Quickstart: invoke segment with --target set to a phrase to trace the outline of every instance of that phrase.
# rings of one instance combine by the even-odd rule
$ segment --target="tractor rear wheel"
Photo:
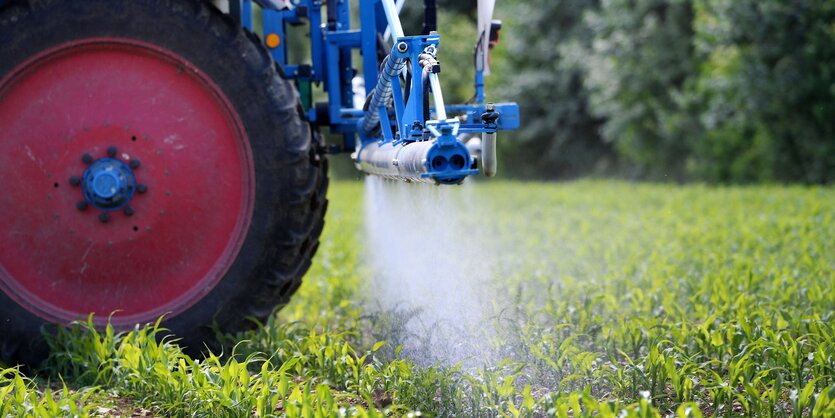
[[[0,362],[35,364],[46,355],[40,332],[45,325],[67,323],[93,314],[98,326],[108,322],[123,329],[165,317],[164,323],[193,354],[216,344],[216,331],[242,330],[268,315],[297,289],[316,250],[326,207],[327,165],[318,136],[302,116],[293,85],[282,77],[260,42],[206,2],[197,0],[18,0],[0,9],[0,256]]]

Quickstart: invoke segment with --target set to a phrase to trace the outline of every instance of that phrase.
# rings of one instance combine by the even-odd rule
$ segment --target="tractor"
[[[421,35],[405,36],[399,16],[404,0],[230,0],[0,0],[0,259],[0,363],[37,364],[48,355],[43,333],[91,316],[96,325],[127,329],[163,318],[162,324],[190,354],[218,347],[218,334],[250,328],[286,302],[299,287],[317,249],[327,207],[328,154],[347,154],[360,172],[401,181],[455,186],[474,174],[496,174],[496,132],[519,127],[518,105],[486,102],[484,80],[489,71],[489,47],[496,42],[500,23],[492,20],[494,0],[479,0],[478,36],[474,57],[474,98],[466,104],[445,104],[441,90],[436,1],[424,0],[424,27]],[[290,60],[288,37],[297,36],[301,27],[310,56],[303,63]],[[321,131],[326,129],[336,140],[327,144]]]

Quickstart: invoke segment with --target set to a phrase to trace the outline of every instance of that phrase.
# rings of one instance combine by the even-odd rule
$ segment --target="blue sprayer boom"
[[[468,176],[479,172],[476,159],[481,158],[481,171],[488,176],[496,174],[495,136],[498,130],[516,129],[519,125],[519,107],[513,103],[489,104],[485,102],[484,81],[491,40],[497,40],[499,24],[491,19],[493,2],[479,1],[479,38],[475,44],[474,95],[471,103],[450,105],[444,102],[440,81],[441,65],[436,58],[442,39],[436,30],[435,0],[426,0],[424,35],[406,37],[397,12],[405,1],[383,0],[359,0],[360,28],[351,28],[350,0],[303,0],[284,2],[261,0],[261,4],[269,9],[263,12],[264,34],[284,39],[289,25],[309,21],[312,65],[298,65],[288,61],[287,42],[280,42],[271,51],[273,57],[299,85],[305,109],[310,120],[344,136],[343,144],[333,150],[350,152],[358,169],[366,173],[400,180],[446,184],[458,184]],[[326,107],[312,104],[310,83],[323,83],[329,99]],[[241,6],[243,26],[252,27],[250,5],[246,0],[232,3],[233,11]],[[352,60],[352,50],[360,50],[362,58],[362,74],[357,77]],[[468,150],[461,138],[469,139],[481,135]],[[327,17],[323,19],[323,6],[327,6]],[[429,106],[430,95],[435,106]]]
[[[478,38],[475,47],[474,98],[467,104],[446,104],[441,89],[441,68],[435,0],[424,0],[425,20],[422,35],[405,36],[398,15],[405,0],[227,0],[0,0],[0,334],[0,364],[37,363],[49,354],[41,332],[80,319],[122,330],[159,320],[192,355],[204,349],[220,350],[216,332],[236,332],[262,322],[297,290],[317,250],[327,208],[328,154],[349,153],[359,171],[389,179],[436,184],[458,184],[476,173],[496,175],[496,132],[519,127],[518,106],[486,102],[484,85],[490,46],[497,42],[499,23],[492,21],[493,0],[479,0]],[[310,63],[293,62],[288,53],[288,39],[308,23]],[[319,131],[326,127],[341,143],[328,146]],[[352,27],[352,13],[358,12],[359,27]],[[455,71],[469,66],[444,66]]]

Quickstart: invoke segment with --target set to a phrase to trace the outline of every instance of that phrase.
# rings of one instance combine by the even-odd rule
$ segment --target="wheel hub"
[[[136,190],[136,180],[133,172],[128,165],[121,161],[110,158],[103,158],[94,162],[85,170],[82,180],[82,185],[84,196],[93,207],[105,211],[113,211],[125,207],[131,200]]]

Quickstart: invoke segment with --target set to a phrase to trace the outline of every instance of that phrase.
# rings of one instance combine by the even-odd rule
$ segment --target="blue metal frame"
[[[355,135],[359,135],[361,144],[379,140],[394,140],[394,131],[409,133],[400,136],[399,141],[423,140],[435,135],[426,128],[428,120],[424,120],[423,98],[424,88],[420,75],[423,71],[418,58],[429,46],[437,47],[441,39],[439,35],[405,37],[398,40],[409,43],[407,59],[411,64],[412,82],[408,101],[404,101],[399,78],[393,78],[393,107],[381,118],[382,132],[374,136],[364,135],[358,127],[358,122],[363,116],[363,112],[353,107],[351,82],[355,73],[352,66],[351,51],[359,48],[362,54],[363,74],[367,93],[376,85],[380,75],[378,57],[378,36],[384,32],[388,25],[380,0],[360,0],[360,29],[351,29],[349,0],[333,1],[338,10],[336,22],[323,22],[322,5],[327,0],[295,0],[295,9],[282,11],[264,10],[263,15],[264,34],[275,34],[283,40],[278,47],[271,50],[273,58],[283,67],[288,78],[301,82],[323,83],[328,95],[328,125],[333,132],[346,134],[343,151],[354,151]],[[473,103],[448,106],[449,112],[465,116],[466,122],[457,129],[461,133],[478,133],[519,128],[519,107],[512,103],[499,104],[496,111],[501,115],[495,129],[487,126],[478,118],[486,109],[483,71],[475,69],[475,99]],[[284,41],[287,25],[300,23],[309,20],[312,65],[308,66],[289,62]],[[316,112],[315,103],[306,103],[305,111],[313,122],[321,124],[321,114]],[[250,1],[240,0],[244,5]]]

